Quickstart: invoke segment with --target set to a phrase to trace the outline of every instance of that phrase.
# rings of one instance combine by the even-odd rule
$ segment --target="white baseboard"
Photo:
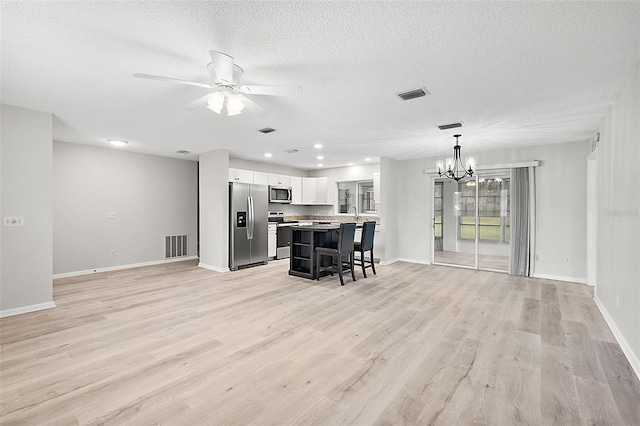
[[[638,357],[639,354],[635,354],[634,352],[626,340],[602,302],[601,302],[597,296],[594,299],[596,305],[600,311],[625,355],[633,369],[637,377],[640,379],[640,360]]]
[[[187,257],[182,257],[145,262],[133,264],[121,265],[109,267],[92,269],[90,270],[78,271],[66,273],[54,274],[53,279],[77,276],[118,270],[134,268],[175,262],[198,259],[198,256],[185,256]]]
[[[206,264],[205,264],[201,262],[198,265],[199,267],[221,273],[230,272],[229,268],[222,268]]]
[[[53,301],[39,304],[32,305],[11,309],[0,311],[0,318],[2,318],[21,314],[39,311],[42,310],[54,308],[57,307]]]
[[[402,258],[398,258],[397,261],[412,263],[428,265],[431,265],[431,262],[426,260],[416,259]]]
[[[571,282],[575,283],[586,284],[586,278],[581,278],[561,276],[552,275],[535,273],[531,276],[534,278],[546,279],[560,281]]]
[[[384,266],[392,264],[397,262],[400,260],[397,258],[389,260],[382,260],[378,263],[380,263],[380,265],[384,265]]]

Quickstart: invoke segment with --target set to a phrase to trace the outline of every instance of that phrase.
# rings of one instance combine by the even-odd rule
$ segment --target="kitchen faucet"
[[[354,215],[356,222],[358,219],[358,213],[357,206],[352,206],[351,208],[350,206],[348,213],[353,209],[355,210],[355,217]]]

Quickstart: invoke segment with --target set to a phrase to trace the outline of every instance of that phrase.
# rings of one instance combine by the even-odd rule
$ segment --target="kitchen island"
[[[315,256],[315,247],[337,247],[340,224],[314,224],[294,227],[293,226],[292,231],[289,275],[293,275],[310,279],[317,279],[317,268]],[[328,272],[323,272],[322,275],[328,274]],[[330,258],[325,260],[330,263]]]

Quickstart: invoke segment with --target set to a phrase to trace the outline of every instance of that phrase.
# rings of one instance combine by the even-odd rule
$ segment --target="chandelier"
[[[475,161],[473,157],[468,157],[463,165],[460,153],[461,148],[457,139],[463,135],[458,134],[453,136],[456,138],[456,143],[454,147],[454,158],[446,158],[446,170],[443,166],[443,161],[437,161],[436,164],[439,176],[459,181],[467,176],[471,177],[473,174],[475,166]]]
[[[207,104],[207,108],[220,115],[226,106],[226,112],[228,116],[238,115],[242,112],[245,106],[238,95],[231,93],[224,93],[221,91],[217,91],[208,98]]]

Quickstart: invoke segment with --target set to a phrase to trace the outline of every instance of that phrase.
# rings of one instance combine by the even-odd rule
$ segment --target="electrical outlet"
[[[24,226],[24,218],[22,217],[4,217],[4,226]]]
[[[114,219],[115,217],[115,212],[108,212],[107,214],[107,218],[110,219]]]
[[[569,257],[565,257],[564,263],[567,264],[571,263],[570,262],[570,261]]]
[[[113,249],[111,251],[111,257],[115,257],[116,255],[116,251],[117,250]]]

